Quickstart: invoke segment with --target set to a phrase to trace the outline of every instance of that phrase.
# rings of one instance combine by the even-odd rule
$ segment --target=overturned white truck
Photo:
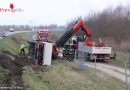
[[[32,41],[28,40],[28,48],[29,46],[28,50],[28,54],[29,58],[28,59],[30,63],[33,63],[37,61],[34,61],[38,59],[38,62],[36,62],[40,65],[51,65],[51,62],[52,58],[51,60],[52,56],[52,43],[46,42],[39,42],[39,48],[37,48],[37,42],[36,41]]]
[[[29,46],[28,51],[28,55],[29,59],[28,57],[29,62],[34,63],[34,61],[36,65],[51,65],[52,55],[52,43],[48,41],[48,33],[47,29],[41,29],[39,30],[35,33],[36,34],[30,36],[29,40],[27,41],[28,43],[28,48]]]

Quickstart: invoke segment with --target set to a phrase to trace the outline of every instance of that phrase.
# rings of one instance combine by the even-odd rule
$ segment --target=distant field
[[[28,66],[24,67],[23,78],[24,84],[27,90],[125,90],[125,87],[123,83],[119,80],[109,76],[106,74],[102,72],[98,71],[97,70],[95,75],[95,70],[93,69],[88,68],[84,70],[80,69],[78,64],[73,63],[75,62],[63,61],[53,61],[53,65],[52,65],[48,67],[39,67],[39,68],[34,66],[30,67]]]

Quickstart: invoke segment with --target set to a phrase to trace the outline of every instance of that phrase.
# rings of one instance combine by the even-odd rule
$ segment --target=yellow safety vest
[[[20,49],[26,48],[25,47],[25,45],[23,44],[21,44]]]

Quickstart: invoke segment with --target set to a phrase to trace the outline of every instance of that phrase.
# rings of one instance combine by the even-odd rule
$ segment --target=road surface
[[[123,68],[110,65],[103,63],[97,63],[96,65],[96,69],[100,70],[110,75],[123,81],[124,83],[126,80],[125,73],[125,69]],[[88,67],[95,68],[95,64],[90,62],[88,62],[86,63]],[[130,83],[130,71],[128,70],[127,69],[128,81],[129,85]]]
[[[105,63],[96,63],[96,69],[106,73],[107,74],[116,78],[124,82],[126,81],[125,73],[125,69],[117,66],[113,66]],[[95,63],[93,62],[83,62],[84,65],[92,68],[95,68]],[[130,70],[127,70],[128,82],[130,85]],[[81,60],[75,60],[79,62]]]
[[[29,30],[31,31],[16,31],[12,32],[8,31],[4,31],[6,37],[7,36],[8,36],[19,33],[32,32],[34,31]],[[0,35],[0,40],[3,38],[5,37],[1,37]]]
[[[6,31],[6,36],[13,35],[14,34],[27,32],[32,32],[30,31],[16,31],[12,32]]]

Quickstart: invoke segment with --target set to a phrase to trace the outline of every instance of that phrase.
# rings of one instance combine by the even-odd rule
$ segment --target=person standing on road
[[[25,54],[25,45],[23,44],[21,44],[20,49],[20,54],[26,55]]]

